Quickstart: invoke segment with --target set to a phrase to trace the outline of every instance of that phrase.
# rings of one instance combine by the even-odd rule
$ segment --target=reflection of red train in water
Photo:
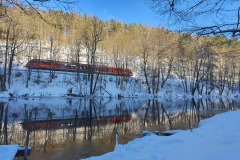
[[[124,116],[114,117],[115,116],[109,117],[93,117],[91,121],[90,120],[89,118],[78,118],[64,119],[60,119],[42,120],[38,120],[29,122],[25,121],[24,121],[21,123],[24,130],[35,131],[35,130],[54,129],[59,129],[68,128],[79,127],[90,126],[90,122],[92,126],[102,126],[110,124],[114,124],[128,122],[131,120],[131,115],[126,115],[128,116]]]
[[[109,67],[109,66],[96,65],[92,66],[87,64],[79,64],[75,62],[67,62],[50,60],[46,60],[32,59],[26,65],[26,67],[28,67],[32,69],[52,70],[59,71],[63,71],[76,72],[78,71],[82,73],[87,73],[93,70],[94,73],[99,74],[120,75],[118,76],[133,76],[133,74],[131,70],[124,68]]]

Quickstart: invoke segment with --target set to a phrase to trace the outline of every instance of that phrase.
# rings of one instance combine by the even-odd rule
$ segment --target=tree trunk
[[[10,90],[11,77],[12,71],[12,66],[15,53],[15,44],[12,49],[9,62],[8,73],[8,86]]]
[[[168,70],[167,74],[165,78],[164,77],[163,70],[162,73],[162,81],[161,88],[163,88],[165,83],[169,77],[171,72],[173,60],[173,57],[172,57],[169,59]]]
[[[7,63],[8,57],[9,43],[10,30],[10,26],[11,24],[7,27],[6,38],[5,53],[4,65],[4,69],[3,82],[3,90],[6,90],[6,86],[7,72]]]

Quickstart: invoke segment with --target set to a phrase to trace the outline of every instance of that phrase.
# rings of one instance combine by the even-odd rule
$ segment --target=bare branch
[[[178,31],[180,26],[182,31],[196,31],[194,32],[201,35],[214,34],[212,35],[218,34],[230,37],[239,37],[240,10],[240,6],[239,1],[235,0],[194,0],[196,1],[188,0],[169,0],[165,1],[159,0],[144,0],[154,12],[162,17],[167,18],[169,27],[173,28],[173,25],[177,25]]]

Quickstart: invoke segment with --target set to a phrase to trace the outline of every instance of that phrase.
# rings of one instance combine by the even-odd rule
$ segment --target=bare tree
[[[147,87],[148,93],[150,94],[152,93],[151,78],[153,73],[155,73],[153,68],[155,68],[153,63],[152,65],[151,63],[151,59],[153,52],[152,54],[153,49],[153,45],[151,37],[152,33],[151,32],[152,30],[148,28],[145,28],[140,26],[140,27],[137,34],[139,37],[140,38],[136,39],[136,44],[140,53],[141,60],[142,62],[142,66],[141,70],[143,71],[144,76]]]
[[[184,89],[184,90],[187,94],[188,90],[189,90],[187,81],[189,80],[188,76],[190,72],[189,62],[191,58],[191,53],[193,52],[194,48],[194,43],[193,39],[191,35],[187,34],[188,35],[183,35],[179,36],[178,41],[178,45],[179,53],[177,59],[178,60],[176,65],[177,70],[177,74],[178,76],[182,81],[182,85]]]
[[[10,32],[12,21],[10,21],[7,25],[6,29],[7,28],[5,35],[6,33],[5,47],[4,66],[3,80],[2,85],[2,90],[6,90],[6,86],[7,74],[7,64],[9,49],[10,33]]]
[[[154,39],[156,40],[155,50],[156,54],[153,58],[156,59],[157,56],[157,64],[155,72],[156,72],[155,75],[157,79],[157,84],[155,88],[157,94],[159,90],[159,88],[160,84],[162,89],[164,86],[164,85],[169,77],[172,69],[173,61],[173,56],[177,49],[173,47],[176,46],[176,38],[173,34],[172,32],[166,31],[165,32],[164,28],[159,28],[155,31],[157,31],[156,36]],[[160,81],[161,78],[161,83]]]
[[[98,43],[102,41],[104,37],[104,23],[100,20],[95,17],[93,17],[91,21],[90,32],[85,34],[85,41],[86,47],[87,47],[90,54],[90,63],[89,67],[90,79],[90,95],[93,95],[95,91],[96,87],[97,80],[98,76],[97,77],[94,84],[94,79],[95,61],[95,57],[97,49],[97,47]],[[87,30],[84,31],[87,32]]]
[[[161,77],[162,79],[161,88],[165,87],[164,86],[164,85],[168,79],[170,75],[172,69],[173,63],[173,59],[175,59],[171,56],[167,58],[168,60],[168,61],[166,65],[162,63],[162,66],[160,63]],[[164,73],[166,74],[164,77]],[[167,68],[166,66],[167,65]]]
[[[194,32],[200,35],[218,34],[225,35],[235,37],[240,37],[240,30],[239,26],[240,22],[240,5],[239,1],[233,0],[174,0],[145,0],[145,1],[155,13],[165,17],[167,21],[171,24],[178,22],[179,25],[183,24],[182,28],[186,31]]]
[[[20,51],[19,49],[22,44],[23,44],[24,40],[19,40],[20,36],[20,34],[22,34],[23,33],[21,29],[18,27],[16,23],[13,23],[11,28],[12,32],[12,33],[10,41],[10,50],[8,70],[8,85],[10,89],[11,78],[12,72],[13,61],[15,56],[16,56],[17,52],[21,52]]]

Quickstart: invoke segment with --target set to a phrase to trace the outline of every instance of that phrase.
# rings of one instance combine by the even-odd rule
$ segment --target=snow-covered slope
[[[31,80],[27,81],[27,76],[28,72],[27,68],[23,67],[15,66],[12,72],[11,82],[10,86],[7,86],[7,91],[0,91],[0,97],[58,97],[67,96],[70,90],[72,90],[70,95],[75,96],[89,96],[90,84],[87,74],[81,73],[79,82],[77,82],[77,74],[72,72],[66,72],[58,71],[54,72],[54,75],[51,79],[50,75],[50,71],[44,70],[36,71],[38,70],[31,70],[30,79]],[[133,77],[126,78],[113,76],[109,75],[100,75],[96,83],[96,88],[94,96],[99,97],[133,97],[156,98],[164,98],[168,99],[179,98],[192,98],[192,94],[184,92],[181,81],[176,78],[168,79],[164,87],[159,89],[159,92],[156,94],[148,94],[147,87],[141,74],[135,73]],[[235,98],[240,98],[239,93],[237,92],[233,94],[229,93],[229,94],[224,93],[221,97],[216,88],[215,90],[212,91],[211,95],[201,95],[195,94],[194,97],[200,98],[208,96],[207,97],[215,98],[222,97]]]
[[[201,121],[199,128],[185,131],[181,131],[171,136],[160,136],[152,135],[141,138],[136,139],[130,142],[126,145],[120,145],[116,146],[114,151],[98,157],[93,157],[87,159],[91,160],[107,160],[118,159],[131,160],[135,159],[142,160],[195,160],[224,160],[228,159],[235,160],[240,160],[240,153],[238,150],[240,146],[240,123],[239,125],[240,117],[240,111],[229,111],[229,112],[221,114],[205,120]]]

